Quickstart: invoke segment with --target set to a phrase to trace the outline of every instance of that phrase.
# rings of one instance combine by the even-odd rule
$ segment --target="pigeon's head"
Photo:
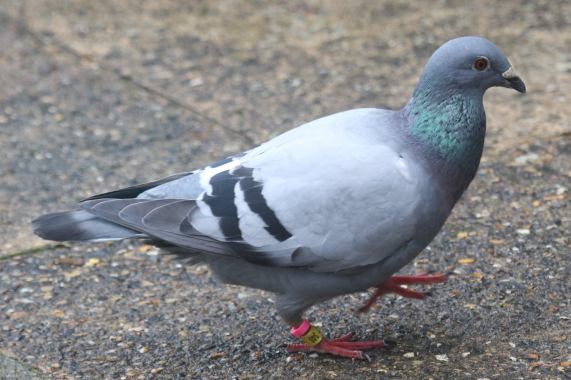
[[[515,72],[507,58],[500,49],[487,39],[480,37],[461,37],[449,41],[436,50],[429,60],[424,70],[421,81],[433,90],[471,92],[482,94],[490,87],[499,86],[511,88],[521,93],[526,93],[525,84]]]

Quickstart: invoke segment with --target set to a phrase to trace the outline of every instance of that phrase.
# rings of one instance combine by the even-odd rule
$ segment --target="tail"
[[[138,232],[102,219],[84,210],[75,210],[71,211],[52,213],[43,215],[36,219],[32,223],[32,227],[35,234],[44,239],[58,241],[93,241],[118,240],[143,236]]]

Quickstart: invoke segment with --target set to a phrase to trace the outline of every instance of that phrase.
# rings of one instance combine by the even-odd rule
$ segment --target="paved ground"
[[[98,1],[0,1],[0,178],[0,378],[22,378],[26,368],[38,368],[34,375],[61,378],[349,378],[570,378],[570,283],[569,252],[571,165],[571,8],[570,2],[442,2],[420,5],[397,2],[283,1],[272,5],[256,1]],[[365,293],[341,298],[312,309],[309,316],[333,334],[351,330],[362,338],[386,338],[398,341],[395,347],[371,353],[372,363],[286,354],[287,331],[273,310],[271,294],[215,284],[204,267],[189,267],[144,246],[100,245],[48,246],[32,237],[28,221],[39,213],[64,208],[89,194],[178,172],[247,148],[304,121],[333,112],[361,106],[403,106],[427,57],[442,41],[463,34],[486,34],[506,51],[528,84],[529,94],[523,97],[507,90],[492,90],[486,99],[489,136],[480,173],[438,238],[407,270],[451,272],[456,274],[449,283],[435,288],[433,298],[421,303],[388,296],[372,313],[361,317],[352,312],[366,297]]]

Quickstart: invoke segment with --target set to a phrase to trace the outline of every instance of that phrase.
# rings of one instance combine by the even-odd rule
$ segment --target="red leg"
[[[378,288],[377,288],[373,294],[368,300],[365,304],[358,309],[359,312],[367,312],[377,300],[381,296],[386,293],[382,289]]]
[[[411,290],[403,287],[400,285],[430,284],[447,282],[449,276],[443,275],[394,275],[384,282],[377,286],[375,291],[368,301],[362,307],[357,310],[360,312],[367,312],[381,295],[389,293],[395,293],[407,298],[422,299],[426,298],[427,294],[428,293]]]
[[[361,351],[376,348],[380,348],[385,346],[385,342],[381,340],[358,342],[349,341],[352,337],[351,333],[347,334],[335,339],[329,340],[322,336],[320,331],[314,327],[311,326],[308,321],[303,321],[301,327],[304,323],[307,328],[303,330],[306,332],[302,335],[295,332],[296,328],[292,328],[292,334],[297,337],[303,339],[308,342],[305,338],[306,334],[309,335],[318,336],[319,344],[301,343],[289,344],[287,348],[289,352],[297,352],[301,351],[308,352],[314,352],[327,353],[338,356],[356,359],[364,359],[368,357]],[[312,329],[310,333],[309,327]]]
[[[297,351],[312,352],[327,353],[339,356],[358,359],[366,359],[362,351],[365,350],[384,347],[385,345],[383,340],[356,342],[347,341],[345,338],[348,334],[340,338],[329,340],[324,337],[318,345],[314,346],[304,343],[298,343],[288,344],[288,352],[299,352]]]

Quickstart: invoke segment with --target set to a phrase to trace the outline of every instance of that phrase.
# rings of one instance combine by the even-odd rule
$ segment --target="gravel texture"
[[[271,3],[255,1],[112,1],[0,0],[0,177],[0,380],[19,373],[58,379],[239,378],[367,379],[371,378],[500,379],[563,379],[571,377],[570,239],[571,145],[571,5],[568,1],[520,2],[476,2],[444,1],[414,4],[398,1],[286,1]],[[484,34],[503,48],[526,82],[529,93],[524,97],[507,90],[493,90],[486,96],[488,138],[480,173],[435,241],[406,271],[453,273],[450,282],[432,287],[433,296],[423,302],[387,296],[366,316],[354,313],[368,294],[345,296],[312,308],[307,315],[332,336],[352,330],[361,339],[383,338],[397,342],[393,347],[370,352],[371,362],[353,361],[321,355],[287,354],[284,344],[292,340],[275,312],[271,293],[216,284],[205,267],[188,265],[149,247],[129,244],[55,245],[33,238],[28,222],[39,213],[64,209],[87,195],[197,167],[225,155],[249,148],[300,123],[335,111],[364,106],[400,107],[406,101],[428,56],[443,40],[466,34]]]

